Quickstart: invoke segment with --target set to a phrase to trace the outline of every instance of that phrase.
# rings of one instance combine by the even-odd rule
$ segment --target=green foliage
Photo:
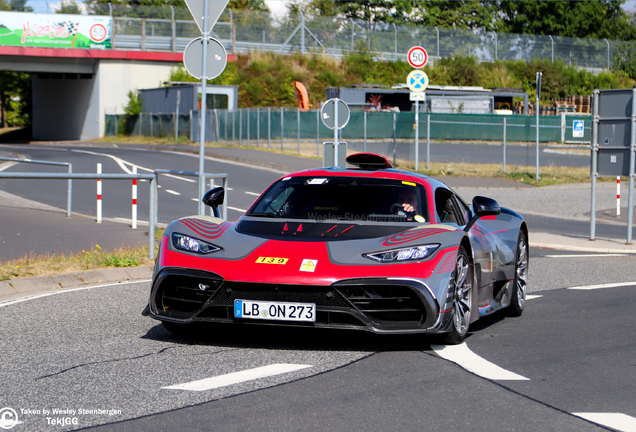
[[[128,103],[124,107],[124,112],[128,115],[139,115],[142,111],[142,101],[139,93],[136,89],[128,91]]]
[[[28,126],[31,122],[31,108],[32,98],[31,75],[23,72],[0,71],[0,127],[13,126]]]
[[[60,9],[57,10],[56,13],[61,14],[81,14],[81,11],[77,2],[78,1],[72,0],[68,0],[66,1],[62,0]]]

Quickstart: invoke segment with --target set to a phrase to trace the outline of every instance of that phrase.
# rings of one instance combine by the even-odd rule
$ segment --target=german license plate
[[[248,300],[235,300],[234,305],[234,318],[243,318],[267,320],[295,321],[306,322],[315,322],[316,318],[316,305],[307,303],[277,302],[256,301]]]

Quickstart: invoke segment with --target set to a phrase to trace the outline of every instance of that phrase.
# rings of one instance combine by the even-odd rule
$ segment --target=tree
[[[128,115],[139,115],[142,111],[143,107],[142,106],[142,100],[139,93],[136,89],[128,91],[128,103],[124,107],[124,112]]]
[[[11,0],[10,3],[10,9],[13,11],[29,12],[33,12],[33,8],[29,6],[26,6],[27,0]]]
[[[8,127],[7,116],[7,111],[12,104],[17,106],[14,107],[15,111],[19,112],[19,120],[14,119],[11,125],[26,125],[30,124],[31,101],[31,75],[27,73],[22,72],[4,71],[0,71],[0,126],[4,127]],[[19,101],[11,103],[11,97],[19,97]]]
[[[326,16],[365,21],[369,24],[376,23],[412,24],[433,27],[471,29],[481,28],[489,31],[495,28],[496,6],[493,2],[474,0],[441,0],[411,1],[403,0],[393,1],[381,0],[347,1],[314,0],[305,4],[296,3],[296,7],[300,7],[303,12],[316,16]]]
[[[78,4],[75,0],[68,0],[66,1],[62,0],[60,9],[57,10],[56,13],[61,14],[81,14],[81,10]]]
[[[509,33],[517,33],[585,38],[629,40],[636,39],[636,28],[629,22],[627,14],[621,7],[625,0],[590,0],[570,1],[526,0],[520,1],[505,0],[497,2],[497,8],[500,12],[501,18],[498,23],[498,30]]]

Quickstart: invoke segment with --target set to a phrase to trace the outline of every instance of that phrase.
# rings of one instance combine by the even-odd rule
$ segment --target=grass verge
[[[98,244],[91,250],[73,254],[57,253],[38,255],[31,255],[6,262],[0,264],[0,282],[18,278],[44,276],[85,271],[89,270],[153,265],[155,261],[148,258],[148,247],[136,247],[128,248],[124,247],[110,251],[104,251]],[[155,231],[156,245],[155,257],[165,229],[161,228]]]

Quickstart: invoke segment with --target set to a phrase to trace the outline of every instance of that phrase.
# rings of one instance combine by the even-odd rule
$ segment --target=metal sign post
[[[415,134],[415,170],[419,169],[419,101],[425,101],[425,94],[424,90],[428,87],[429,81],[427,74],[424,72],[416,69],[408,74],[407,79],[407,86],[411,91],[410,96],[410,100],[415,102],[415,122],[414,126]],[[411,49],[410,53],[413,51],[415,47]],[[409,53],[409,59],[411,55]],[[411,64],[413,63],[409,60]]]
[[[323,158],[325,166],[340,166],[339,144],[338,131],[344,128],[347,124],[350,118],[350,110],[347,104],[343,101],[337,98],[327,100],[321,110],[321,118],[324,125],[330,129],[334,130],[334,150],[333,165],[329,165],[331,162],[324,157]],[[325,147],[330,143],[322,143]],[[323,156],[326,155],[324,148],[323,150]],[[346,156],[346,146],[344,150]]]
[[[201,200],[205,192],[204,164],[205,150],[205,132],[207,96],[207,80],[215,78],[224,70],[227,62],[227,55],[221,43],[209,37],[210,31],[230,0],[214,1],[211,6],[210,0],[186,0],[187,5],[201,32],[202,36],[190,42],[184,52],[184,65],[190,74],[201,79],[201,109],[199,110],[200,122],[199,188],[199,215],[203,215],[205,211],[204,205]],[[210,68],[208,64],[209,60],[214,62]],[[196,60],[201,58],[201,64]],[[197,51],[200,47],[201,52]]]
[[[542,78],[542,72],[537,72],[536,75],[536,137],[536,180],[539,180],[540,148],[539,143],[540,136],[539,111],[540,98]]]

